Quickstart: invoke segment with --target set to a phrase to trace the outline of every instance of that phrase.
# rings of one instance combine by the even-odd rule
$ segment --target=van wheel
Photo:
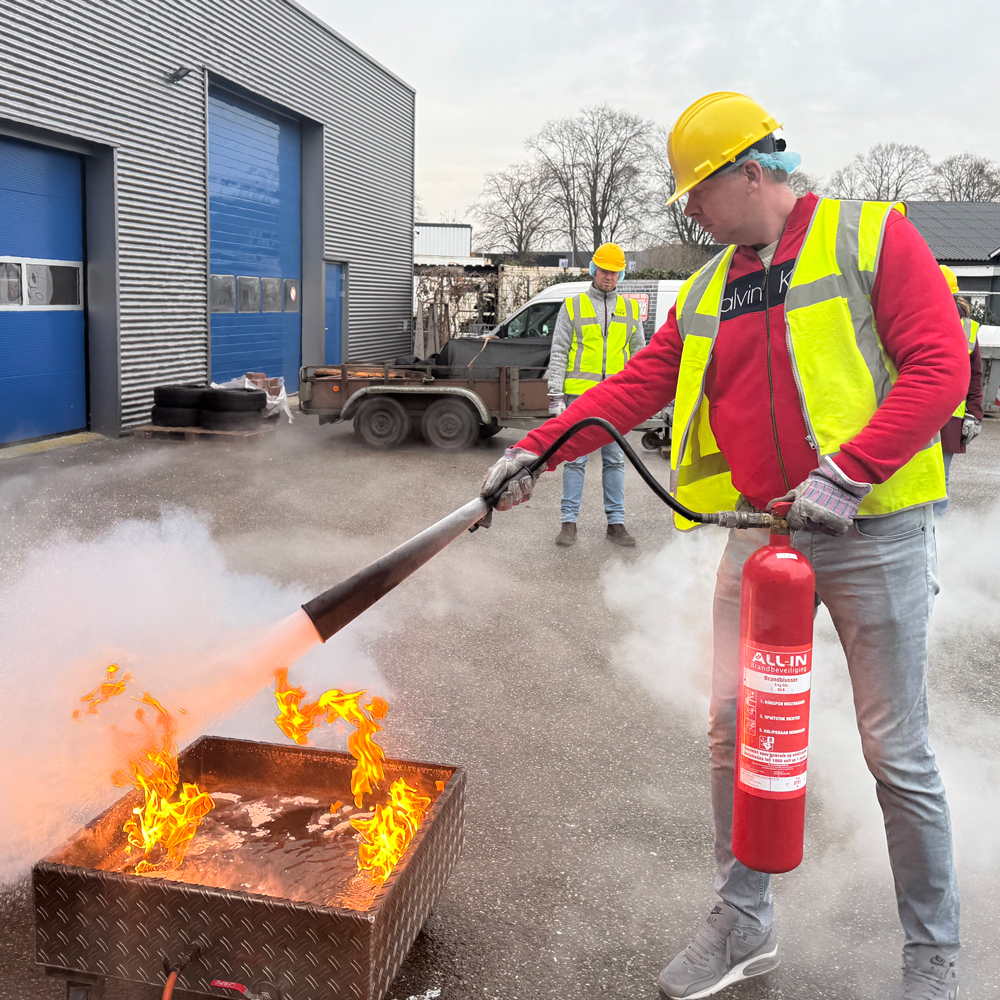
[[[408,436],[411,430],[411,422],[408,414],[399,401],[389,396],[375,394],[361,403],[354,418],[353,425],[355,435],[367,446],[374,449],[387,450],[398,447]]]
[[[424,412],[421,423],[421,432],[426,441],[438,448],[447,451],[458,451],[469,447],[478,439],[480,422],[476,413],[463,399],[443,398],[432,403]]]

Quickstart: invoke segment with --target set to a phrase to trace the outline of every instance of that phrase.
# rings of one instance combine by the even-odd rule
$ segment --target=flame
[[[348,736],[348,749],[357,762],[352,773],[351,790],[358,808],[362,806],[365,795],[381,784],[384,777],[384,753],[373,737],[383,728],[375,720],[383,719],[388,711],[388,704],[381,698],[375,695],[367,705],[363,704],[366,691],[346,693],[337,689],[331,689],[312,702],[305,702],[306,694],[304,687],[288,687],[286,668],[275,672],[276,681],[275,694],[279,710],[275,722],[284,734],[300,745],[308,744],[308,735],[324,717],[327,723],[333,723],[339,717],[354,726],[356,731]]]
[[[98,707],[112,698],[124,692],[126,683],[132,679],[131,673],[126,671],[119,680],[114,679],[120,668],[118,664],[111,663],[107,668],[107,679],[81,698],[80,702],[88,705],[84,712],[79,709],[74,710],[72,714],[73,719],[81,720],[81,714],[98,714]]]
[[[142,851],[142,856],[135,866],[136,874],[157,873],[173,870],[180,866],[186,850],[204,817],[215,805],[214,800],[195,783],[182,783],[177,799],[173,800],[180,784],[175,741],[176,722],[159,701],[146,692],[138,701],[156,710],[156,722],[154,727],[146,721],[143,707],[136,709],[136,717],[147,731],[150,741],[149,748],[128,758],[128,774],[122,771],[113,776],[116,784],[122,785],[130,782],[143,797],[143,802],[132,809],[132,817],[123,826],[131,849]]]
[[[275,695],[279,710],[275,721],[284,734],[299,744],[306,744],[310,732],[324,719],[331,724],[339,716],[357,728],[348,738],[348,749],[356,761],[351,780],[351,788],[357,808],[361,808],[365,797],[381,786],[384,779],[384,753],[373,737],[383,728],[377,723],[388,714],[388,704],[380,697],[373,697],[367,705],[362,702],[367,692],[348,693],[335,689],[326,692],[314,701],[308,703],[304,687],[288,687],[286,669],[276,671]],[[374,885],[382,885],[406,849],[420,825],[432,801],[400,778],[390,785],[387,804],[375,804],[372,814],[350,817],[350,824],[360,835],[358,870],[370,872]],[[342,805],[339,801],[330,807],[332,813]],[[439,791],[444,785],[438,782]]]
[[[372,881],[377,885],[383,884],[406,849],[420,825],[431,803],[431,798],[422,795],[401,777],[390,786],[388,805],[375,805],[371,818],[353,817],[349,820],[353,828],[361,834],[358,864],[359,870],[372,872]]]

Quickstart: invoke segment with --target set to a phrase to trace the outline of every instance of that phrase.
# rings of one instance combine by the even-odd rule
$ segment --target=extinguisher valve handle
[[[714,522],[724,528],[744,529],[749,528],[771,528],[773,519],[770,513],[755,511],[724,511],[711,516]]]

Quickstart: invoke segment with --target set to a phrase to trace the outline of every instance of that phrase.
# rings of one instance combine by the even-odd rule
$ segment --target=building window
[[[282,312],[282,278],[265,277],[261,279],[261,303],[263,312]]]
[[[228,275],[210,274],[210,309],[212,313],[232,313],[236,311],[236,280],[234,275]]]
[[[239,276],[237,280],[238,290],[238,300],[239,312],[260,312],[261,304],[261,292],[260,279],[256,277]]]
[[[301,292],[299,279],[284,279],[284,312],[299,312]]]
[[[80,306],[80,268],[72,265],[55,265],[28,263],[26,267],[27,289],[27,305],[32,306]]]
[[[0,262],[0,306],[7,305],[21,306],[22,302],[21,281],[21,264],[12,262]]]

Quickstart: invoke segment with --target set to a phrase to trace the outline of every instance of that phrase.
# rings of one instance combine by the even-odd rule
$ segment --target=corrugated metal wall
[[[0,50],[0,117],[116,148],[120,282],[122,413],[125,427],[146,418],[154,384],[204,377],[208,356],[206,293],[208,268],[205,142],[206,74],[213,74],[325,126],[325,256],[348,264],[350,358],[386,358],[409,351],[411,314],[414,94],[408,87],[287,0],[7,0],[4,23],[31,27],[5,33]],[[167,83],[166,74],[183,65],[196,70],[176,84]]]

